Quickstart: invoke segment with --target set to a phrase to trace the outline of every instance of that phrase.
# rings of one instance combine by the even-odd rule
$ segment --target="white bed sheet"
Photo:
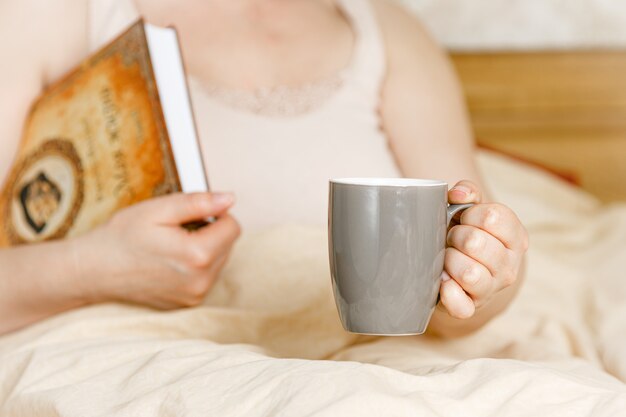
[[[502,315],[473,335],[449,342],[426,337],[379,338],[350,335],[341,329],[331,295],[325,230],[289,226],[241,239],[219,283],[202,307],[164,312],[116,304],[101,305],[68,312],[0,339],[0,416],[353,416],[626,416],[626,206],[602,206],[590,196],[543,173],[486,152],[478,160],[494,196],[515,208],[531,233],[526,282],[514,304]]]

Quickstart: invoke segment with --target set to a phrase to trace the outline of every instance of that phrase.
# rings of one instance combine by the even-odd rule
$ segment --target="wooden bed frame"
[[[465,91],[477,140],[481,144],[535,162],[576,177],[582,186],[605,201],[626,200],[626,51],[589,51],[583,52],[480,53],[453,53],[452,57]]]

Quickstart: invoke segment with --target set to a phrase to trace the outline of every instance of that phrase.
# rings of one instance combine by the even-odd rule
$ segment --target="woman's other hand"
[[[475,315],[478,310],[488,307],[491,301],[503,290],[516,284],[523,262],[524,255],[528,248],[528,234],[518,218],[511,209],[501,204],[493,203],[481,203],[481,192],[475,184],[469,181],[460,181],[447,193],[450,204],[476,203],[476,205],[464,211],[454,226],[448,231],[445,264],[440,292],[441,304],[450,316],[457,319],[467,319]]]
[[[88,303],[120,300],[165,309],[194,306],[200,303],[215,282],[240,231],[239,225],[227,212],[234,202],[233,195],[204,193],[186,194],[178,193],[145,201],[120,211],[107,223],[87,234],[74,240],[81,289]],[[180,225],[190,222],[212,217],[217,217],[216,221],[196,231],[187,230]]]

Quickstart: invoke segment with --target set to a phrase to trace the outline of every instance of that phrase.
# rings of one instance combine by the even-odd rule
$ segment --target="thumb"
[[[476,184],[471,181],[467,180],[463,180],[458,182],[455,186],[450,189],[448,193],[448,199],[450,204],[480,203],[482,199],[482,193],[480,189]]]
[[[197,193],[175,193],[153,199],[146,202],[143,208],[145,217],[164,225],[179,225],[194,221],[203,220],[221,214],[233,205],[234,201],[234,196],[229,193],[220,193],[201,192]]]

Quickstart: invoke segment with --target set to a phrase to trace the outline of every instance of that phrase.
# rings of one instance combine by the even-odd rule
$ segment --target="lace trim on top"
[[[332,76],[316,81],[297,86],[278,86],[266,88],[260,88],[253,90],[242,90],[216,86],[203,86],[203,88],[210,97],[229,107],[250,112],[259,115],[271,117],[292,117],[308,113],[322,106],[343,86],[345,78],[344,71],[340,71]]]

